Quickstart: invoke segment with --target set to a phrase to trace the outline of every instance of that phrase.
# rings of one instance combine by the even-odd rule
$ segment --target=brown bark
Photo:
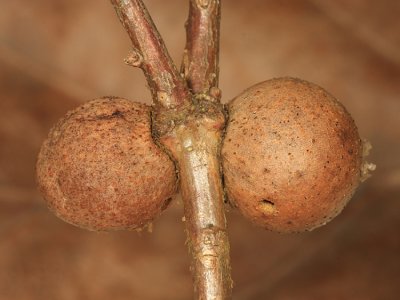
[[[226,228],[226,223],[224,211],[224,196],[222,186],[219,155],[222,131],[225,121],[224,115],[219,104],[205,102],[200,105],[200,111],[188,116],[184,124],[176,126],[170,133],[163,136],[161,141],[170,151],[178,163],[181,180],[181,192],[184,203],[185,215],[189,249],[192,256],[191,267],[194,279],[196,299],[230,299],[232,284],[230,273],[229,244]]]
[[[214,99],[219,100],[220,96],[220,92],[217,88],[218,84],[219,68],[219,46],[220,24],[220,0],[190,0],[189,12],[189,16],[186,24],[187,40],[181,69],[184,74],[190,88],[194,94],[210,94]]]
[[[225,117],[223,107],[219,102],[220,94],[218,87],[218,65],[220,0],[191,0],[189,18],[187,25],[187,41],[182,69],[185,78],[181,77],[166,51],[164,44],[141,0],[111,0],[135,47],[134,54],[128,59],[128,63],[142,68],[147,78],[154,99],[153,132],[155,138],[171,155],[175,160],[180,173],[180,183],[185,215],[189,249],[191,254],[191,267],[193,275],[196,299],[230,299],[232,284],[230,273],[229,244],[226,227],[219,153],[223,129],[225,125]]]
[[[154,101],[156,105],[161,105],[166,108],[172,108],[190,103],[189,102],[190,95],[185,83],[169,55],[164,43],[153,22],[146,8],[141,0],[111,0],[119,18],[131,39],[134,48],[131,53],[125,61],[127,64],[141,68],[146,76],[152,95]]]

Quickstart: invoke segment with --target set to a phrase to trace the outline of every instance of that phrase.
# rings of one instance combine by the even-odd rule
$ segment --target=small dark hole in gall
[[[268,214],[274,214],[275,210],[275,206],[274,202],[268,199],[262,199],[260,202],[259,207],[262,211],[263,213]]]
[[[262,199],[261,202],[263,204],[265,204],[274,206],[275,205],[273,201],[266,199]]]

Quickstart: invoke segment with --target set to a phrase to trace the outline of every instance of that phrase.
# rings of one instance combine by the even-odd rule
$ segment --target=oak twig
[[[188,103],[190,98],[186,85],[169,55],[164,43],[153,22],[146,8],[141,0],[110,0],[114,7],[121,22],[124,26],[131,39],[134,48],[132,52],[125,61],[128,64],[141,68],[146,76],[153,98],[156,104],[160,104],[167,108],[181,106]]]
[[[153,136],[175,159],[180,175],[181,192],[183,200],[189,249],[191,254],[191,264],[196,298],[205,300],[218,299],[230,299],[232,286],[230,271],[229,244],[226,227],[219,154],[225,120],[225,116],[222,105],[219,101],[221,92],[218,88],[218,68],[220,0],[191,0],[189,16],[187,24],[187,40],[182,69],[185,78],[181,77],[168,54],[163,42],[142,2],[138,0],[111,0],[133,43],[134,53],[127,59],[127,63],[141,67],[147,78],[155,104],[153,111]]]
[[[184,74],[190,88],[194,94],[210,95],[212,99],[220,100],[220,92],[218,88],[219,64],[219,47],[220,25],[220,0],[190,0],[189,15],[186,25],[187,40],[181,70]]]
[[[229,244],[226,228],[224,209],[223,193],[220,170],[219,153],[219,147],[221,140],[221,131],[215,129],[219,119],[220,130],[224,123],[224,119],[222,115],[215,114],[213,119],[205,118],[188,123],[184,126],[179,126],[174,133],[174,139],[177,144],[174,154],[179,164],[181,180],[181,192],[185,208],[186,227],[188,239],[188,244],[192,259],[191,266],[194,280],[196,299],[230,299],[232,284],[230,273]]]

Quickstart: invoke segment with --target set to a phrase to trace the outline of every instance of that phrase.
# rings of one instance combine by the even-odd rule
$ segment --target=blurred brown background
[[[374,146],[370,159],[379,166],[373,177],[363,184],[344,212],[330,224],[312,232],[299,235],[280,235],[255,228],[234,211],[228,214],[231,241],[235,299],[400,299],[400,28],[400,2],[396,0],[275,1],[269,0],[227,1],[223,1],[220,84],[225,102],[256,82],[283,75],[295,76],[320,84],[343,102],[356,121],[362,136],[368,138]],[[62,222],[49,213],[35,187],[34,164],[40,146],[52,124],[68,110],[87,100],[104,95],[116,95],[150,103],[150,97],[142,73],[124,65],[122,61],[130,49],[129,41],[108,1],[49,0],[3,1],[0,6],[0,299],[61,299],[111,299],[170,300],[191,299],[192,291],[182,223],[182,209],[180,201],[175,201],[156,223],[152,234],[122,232],[107,234],[86,232]],[[179,64],[184,44],[184,24],[188,6],[185,0],[146,0],[147,5],[175,61]]]

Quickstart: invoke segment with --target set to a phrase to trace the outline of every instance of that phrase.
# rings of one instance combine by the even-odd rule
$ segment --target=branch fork
[[[221,94],[218,84],[220,5],[220,0],[190,0],[189,15],[186,25],[187,40],[180,73],[168,53],[164,43],[142,1],[138,0],[110,0],[114,7],[131,40],[134,49],[125,60],[126,64],[142,69],[147,79],[154,103],[153,110],[153,123],[154,137],[174,158],[180,173],[180,184],[184,207],[186,229],[191,260],[191,269],[193,274],[196,299],[230,299],[232,286],[230,271],[229,244],[226,228],[226,222],[224,210],[224,196],[221,177],[219,155],[222,133],[225,123],[225,115],[223,106],[220,102]]]

